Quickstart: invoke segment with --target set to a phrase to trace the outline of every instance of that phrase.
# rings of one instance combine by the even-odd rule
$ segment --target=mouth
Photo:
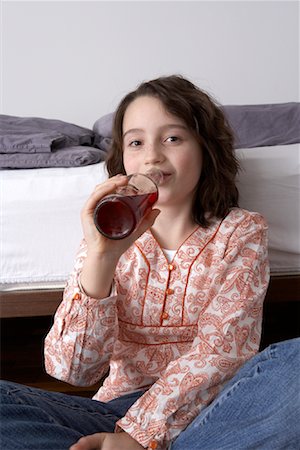
[[[163,170],[158,167],[153,167],[144,172],[147,176],[148,173],[151,179],[152,175],[154,177],[152,178],[156,183],[159,186],[166,183],[170,178],[172,175],[172,173],[165,170]],[[158,177],[156,178],[157,173],[155,172],[158,172]]]
[[[171,176],[171,173],[165,172],[162,171],[162,180],[160,184],[163,184],[168,181]]]

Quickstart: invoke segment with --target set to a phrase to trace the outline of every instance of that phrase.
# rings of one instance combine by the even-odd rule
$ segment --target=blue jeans
[[[32,388],[14,383],[4,381],[0,383],[0,403],[1,419],[0,428],[0,450],[66,450],[82,436],[99,432],[114,432],[115,424],[145,391],[126,395],[106,403],[86,398]]]
[[[300,339],[293,339],[282,343],[273,344],[246,363],[211,404],[201,412],[197,418],[187,427],[171,445],[171,450],[256,450],[269,450],[300,449]],[[83,435],[106,431],[113,432],[116,422],[144,392],[127,395],[107,403],[102,403],[94,400],[38,390],[8,382],[1,382],[1,433],[0,448],[4,450],[45,450],[66,450]]]
[[[300,338],[273,344],[247,362],[227,384],[222,391],[211,404],[200,413],[197,417],[179,436],[171,446],[171,450],[267,450],[300,449]]]

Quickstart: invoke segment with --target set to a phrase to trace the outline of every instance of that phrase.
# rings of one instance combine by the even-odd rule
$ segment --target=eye
[[[141,145],[141,141],[139,140],[134,140],[129,142],[129,147],[137,147]]]
[[[168,142],[175,142],[179,141],[179,137],[175,136],[170,136],[165,140]]]

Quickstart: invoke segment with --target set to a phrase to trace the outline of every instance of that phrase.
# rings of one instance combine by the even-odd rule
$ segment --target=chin
[[[171,205],[173,196],[172,198],[171,196],[164,193],[159,193],[158,201],[154,204],[154,208],[155,207],[161,208],[160,207]]]

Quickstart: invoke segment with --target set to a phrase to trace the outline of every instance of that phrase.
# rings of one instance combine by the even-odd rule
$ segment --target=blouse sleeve
[[[131,407],[123,418],[118,421],[116,431],[124,430],[146,448],[153,440],[155,443],[153,448],[166,449],[168,445],[199,413],[207,405],[213,400],[224,385],[235,373],[242,364],[258,351],[260,340],[263,302],[269,281],[269,268],[267,256],[267,227],[262,217],[257,214],[249,217],[234,230],[220,263],[209,276],[210,286],[205,308],[200,315],[198,323],[198,333],[189,352],[168,365],[162,377]]]
[[[102,299],[97,299],[89,297],[81,290],[79,278],[87,251],[85,242],[83,239],[76,257],[75,266],[65,289],[62,302],[58,308],[54,318],[54,324],[46,337],[44,350],[45,356],[45,367],[48,374],[60,380],[79,386],[89,386],[99,381],[108,370],[113,347],[118,331],[118,327],[116,303],[116,294]]]

